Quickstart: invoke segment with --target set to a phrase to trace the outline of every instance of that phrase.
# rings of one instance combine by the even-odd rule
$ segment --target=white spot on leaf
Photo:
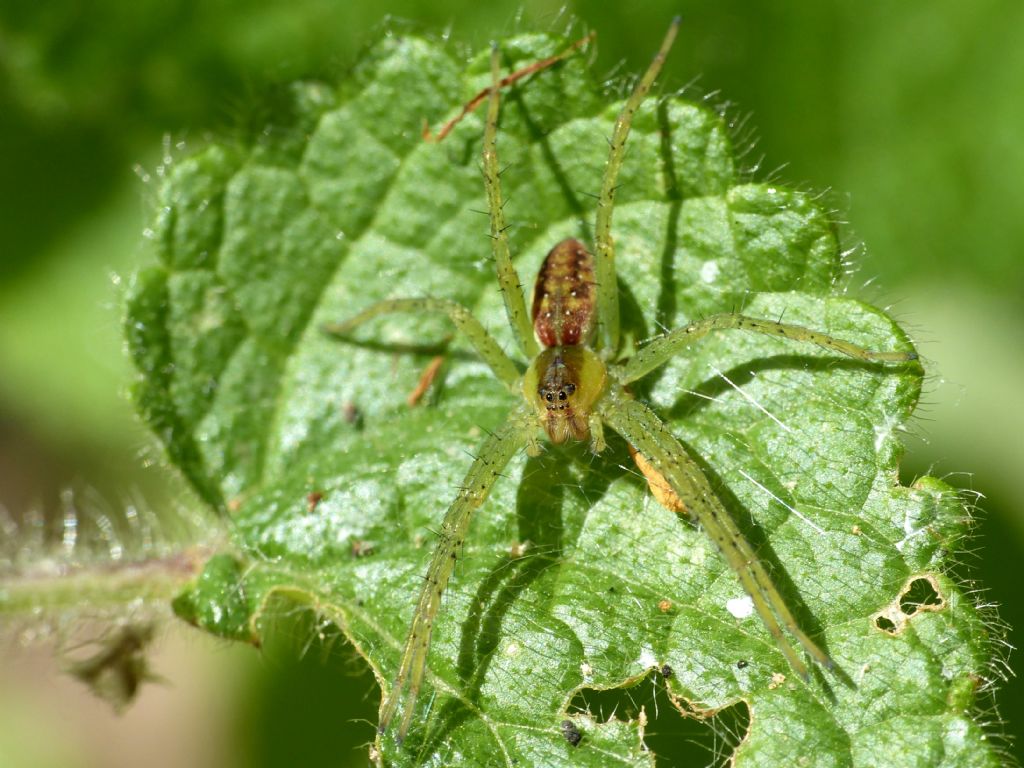
[[[753,614],[754,608],[753,601],[749,595],[745,595],[740,598],[734,598],[727,601],[726,607],[730,614],[739,619],[747,618]]]
[[[637,661],[637,664],[643,669],[649,669],[653,667],[659,666],[657,657],[655,655],[652,649],[646,647],[642,649],[640,656]]]
[[[709,260],[702,265],[700,272],[700,277],[703,282],[710,284],[715,282],[719,273],[719,267],[716,260]]]

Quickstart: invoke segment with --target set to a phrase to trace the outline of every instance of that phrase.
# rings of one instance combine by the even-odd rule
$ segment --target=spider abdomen
[[[593,257],[580,241],[570,238],[560,242],[551,249],[540,268],[535,285],[532,308],[532,317],[535,335],[540,343],[546,347],[583,345],[588,343],[594,330],[596,310],[596,287]]]

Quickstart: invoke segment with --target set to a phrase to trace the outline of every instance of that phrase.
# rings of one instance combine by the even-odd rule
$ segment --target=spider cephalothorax
[[[590,435],[590,423],[595,403],[602,394],[606,383],[606,366],[594,352],[583,346],[557,346],[544,349],[532,363],[524,378],[523,393],[536,407],[539,419],[549,439],[557,445],[569,439],[586,440]]]
[[[379,729],[384,732],[401,709],[397,738],[401,741],[410,726],[425,675],[433,625],[474,510],[481,506],[513,456],[524,448],[533,455],[540,451],[538,433],[542,430],[552,443],[588,439],[595,454],[605,450],[605,425],[624,438],[656,496],[677,512],[685,512],[707,532],[747,593],[779,652],[804,681],[809,679],[808,667],[798,648],[819,665],[832,667],[831,657],[800,626],[756,550],[727,511],[703,470],[652,409],[635,398],[627,388],[712,331],[742,330],[815,345],[869,363],[904,363],[917,358],[913,350],[877,352],[805,327],[731,313],[714,314],[676,329],[642,346],[633,356],[622,361],[619,346],[619,301],[611,227],[614,193],[632,118],[652,84],[675,37],[678,19],[671,27],[656,58],[623,107],[614,130],[597,205],[593,255],[576,239],[563,240],[550,251],[537,277],[532,312],[528,317],[520,280],[511,259],[505,225],[496,143],[500,87],[517,76],[500,77],[497,50],[492,51],[492,87],[464,109],[463,113],[489,93],[483,160],[494,257],[507,315],[519,348],[529,362],[524,372],[466,308],[450,300],[434,298],[394,299],[376,304],[328,331],[343,336],[372,317],[391,312],[445,312],[499,379],[523,398],[483,443],[443,521],[394,682],[383,701]],[[555,56],[542,63],[547,66],[561,59]]]

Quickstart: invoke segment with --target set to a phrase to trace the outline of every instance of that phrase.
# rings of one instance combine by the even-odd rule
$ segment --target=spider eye
[[[553,402],[553,397],[552,393],[548,392],[544,395],[546,401],[549,402]]]
[[[576,385],[572,383],[568,383],[565,387],[565,393],[570,396],[576,391]]]
[[[559,392],[558,397],[560,401],[563,401],[567,399],[567,396],[566,391],[563,390]]]

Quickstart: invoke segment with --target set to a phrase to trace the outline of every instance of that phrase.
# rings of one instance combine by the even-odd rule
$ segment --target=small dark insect
[[[597,206],[593,253],[572,237],[554,245],[541,267],[534,289],[532,312],[527,312],[525,297],[510,253],[496,146],[500,88],[517,76],[500,77],[498,50],[491,50],[492,86],[465,107],[464,114],[489,96],[483,154],[484,178],[491,224],[493,256],[510,326],[526,361],[525,372],[467,308],[451,300],[433,297],[393,299],[376,303],[346,321],[323,329],[344,339],[357,327],[376,317],[398,311],[446,314],[516,400],[506,420],[484,441],[444,519],[394,680],[381,705],[379,731],[383,734],[397,717],[399,743],[408,731],[425,678],[434,622],[474,512],[483,504],[508,462],[521,450],[534,457],[541,453],[540,432],[553,444],[588,440],[595,455],[606,450],[605,427],[617,432],[635,451],[635,459],[656,497],[670,508],[689,515],[711,538],[746,592],[783,657],[803,681],[810,678],[804,655],[828,669],[834,664],[824,649],[801,628],[754,547],[728,512],[702,468],[654,411],[634,397],[629,386],[665,364],[683,350],[714,332],[735,330],[773,336],[813,345],[869,363],[898,364],[918,359],[914,350],[874,351],[809,328],[732,313],[710,315],[668,332],[627,357],[620,344],[620,300],[611,227],[617,181],[634,115],[650,89],[677,34],[678,18],[671,26],[656,57],[625,104],[614,128]],[[578,743],[580,733],[567,720],[562,729],[570,743]],[[542,63],[545,67],[561,59],[555,56]],[[664,611],[672,607],[667,599],[659,607]]]
[[[738,669],[742,669],[746,668],[749,664],[749,662],[745,660],[740,660],[738,661],[737,661],[736,665]]]
[[[578,746],[584,736],[573,722],[573,721],[567,719],[562,722],[561,727],[562,735],[569,744],[574,747]]]
[[[664,664],[661,668],[660,672],[664,679],[668,679],[672,677],[674,673],[672,668],[669,664]]]

